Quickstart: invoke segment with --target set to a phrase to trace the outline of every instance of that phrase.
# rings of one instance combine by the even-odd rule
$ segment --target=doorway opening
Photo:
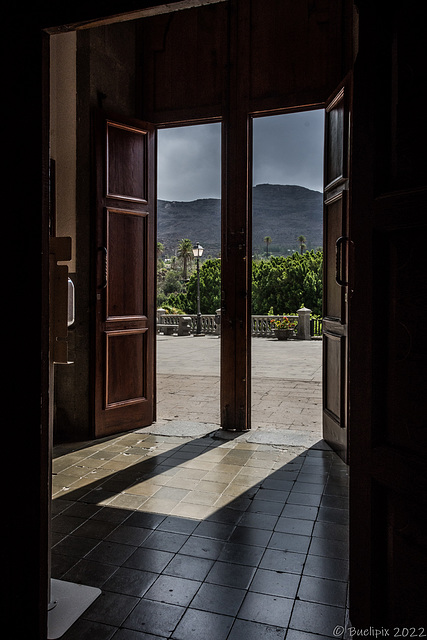
[[[158,129],[157,231],[157,420],[212,424],[217,429],[220,422],[219,392],[220,388],[220,320],[221,272],[221,123],[210,123]]]
[[[322,319],[323,237],[323,176],[324,110],[319,109],[253,118],[252,249],[252,428],[283,432],[288,429],[290,440],[314,442],[322,439]]]

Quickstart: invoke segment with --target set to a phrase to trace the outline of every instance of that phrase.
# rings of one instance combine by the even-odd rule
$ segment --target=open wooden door
[[[96,213],[95,307],[94,418],[94,436],[99,437],[149,425],[154,420],[155,402],[155,312],[156,160],[155,131],[151,125],[135,121],[98,116],[95,126]]]
[[[348,395],[347,391],[348,357],[348,302],[349,292],[348,273],[349,239],[348,234],[349,212],[349,144],[350,84],[348,80],[329,98],[325,112],[324,210],[324,263],[323,320],[323,438],[340,456],[346,462],[348,455]]]

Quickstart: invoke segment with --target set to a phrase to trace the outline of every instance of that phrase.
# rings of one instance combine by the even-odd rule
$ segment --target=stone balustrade
[[[280,315],[252,315],[251,319],[252,329],[252,337],[274,337],[274,328],[272,328],[271,322],[275,320],[279,320],[284,316]],[[298,315],[287,315],[287,316],[291,322],[298,322]]]
[[[158,309],[157,314],[157,333],[162,333],[166,335],[191,335],[196,332],[197,324],[197,314],[167,314],[164,309]],[[311,318],[311,310],[304,307],[298,311],[298,315],[288,315],[289,320],[297,322],[296,339],[304,340],[311,339],[314,333],[318,336],[321,335],[321,320],[316,320],[315,324]],[[283,317],[280,315],[252,315],[251,320],[251,332],[253,337],[274,337],[274,330],[271,325],[271,321]],[[201,334],[220,335],[221,321],[220,310],[215,314],[201,314]],[[313,327],[316,326],[316,331],[315,333]]]
[[[197,314],[166,314],[165,309],[158,309],[157,314],[157,332],[167,334],[188,335],[196,333],[197,323]],[[201,314],[201,333],[205,334],[220,335],[220,312],[216,314]]]

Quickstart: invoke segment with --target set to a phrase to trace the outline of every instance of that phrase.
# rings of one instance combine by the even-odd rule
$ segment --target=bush
[[[314,314],[322,314],[322,289],[323,255],[322,251],[310,251],[303,254],[295,253],[288,257],[273,257],[268,261],[254,261],[252,273],[252,313],[256,315],[266,315],[273,309],[275,314],[287,313],[289,309],[297,309],[305,306],[311,309]]]

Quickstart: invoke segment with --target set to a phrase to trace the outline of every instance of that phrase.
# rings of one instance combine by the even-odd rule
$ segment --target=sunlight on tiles
[[[62,640],[81,640],[98,632],[100,638],[194,640],[240,640],[243,636],[252,638],[323,640],[332,636],[334,628],[344,624],[348,602],[348,467],[326,446],[303,448],[248,443],[238,433],[229,439],[208,436],[195,438],[156,435],[135,432],[99,441],[54,447],[52,519],[52,578],[100,588],[101,595],[66,633]]]

